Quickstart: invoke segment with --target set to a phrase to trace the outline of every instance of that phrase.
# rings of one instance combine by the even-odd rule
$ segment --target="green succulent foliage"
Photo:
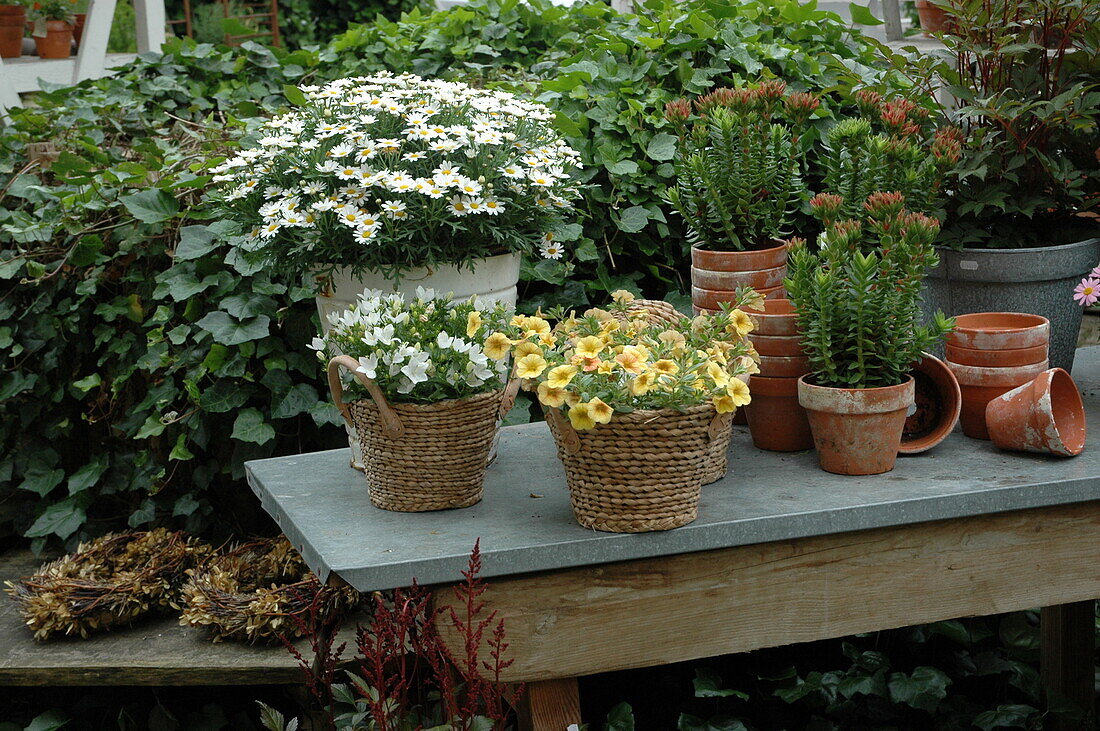
[[[787,291],[798,312],[798,326],[816,385],[836,388],[861,389],[903,384],[921,353],[942,340],[953,327],[953,320],[938,312],[928,325],[920,325],[920,282],[938,260],[933,245],[939,227],[933,219],[903,211],[899,207],[866,221],[879,243],[878,250],[862,251],[863,223],[851,219],[828,227],[821,248],[815,252],[803,245],[794,246],[789,259],[789,275],[785,283]]]
[[[806,196],[806,189],[800,175],[801,160],[789,129],[781,124],[770,122],[756,114],[742,114],[721,107],[713,109],[685,138],[675,162],[676,182],[667,192],[667,198],[686,222],[690,244],[717,251],[737,251],[774,246],[775,240],[788,234],[794,212]]]
[[[232,51],[172,40],[162,56],[143,56],[121,76],[40,94],[34,107],[12,110],[13,122],[0,136],[0,500],[19,508],[16,529],[40,542],[52,537],[72,541],[120,524],[138,527],[167,519],[199,532],[209,525],[216,507],[230,506],[242,495],[245,459],[339,445],[337,415],[322,392],[319,364],[306,347],[316,327],[312,291],[299,282],[275,279],[232,256],[224,222],[209,219],[203,160],[232,146],[248,126],[241,120],[283,104],[282,85],[297,80],[314,60],[310,54],[279,54],[254,45]],[[27,162],[25,144],[53,140],[61,153],[48,169]]]

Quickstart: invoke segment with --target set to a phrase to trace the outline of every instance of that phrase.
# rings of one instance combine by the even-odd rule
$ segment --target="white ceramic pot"
[[[439,294],[453,293],[455,300],[463,300],[475,295],[487,300],[504,302],[510,306],[515,306],[522,257],[521,253],[510,253],[477,260],[470,266],[443,265],[434,269],[418,268],[405,273],[399,283],[385,277],[381,272],[367,271],[353,277],[347,270],[335,270],[323,291],[315,297],[323,333],[327,333],[330,328],[328,317],[330,313],[344,311],[352,306],[365,289],[377,289],[386,292],[397,292],[410,296],[415,295],[417,287],[432,288]],[[361,447],[354,428],[346,423],[352,458],[352,467],[363,472]]]
[[[333,273],[327,287],[315,298],[323,330],[328,331],[328,315],[333,312],[341,312],[351,307],[365,289],[377,289],[386,292],[396,292],[412,296],[418,287],[431,288],[439,294],[453,293],[455,300],[464,300],[475,294],[487,300],[504,302],[513,307],[516,303],[521,260],[521,253],[511,253],[480,259],[472,264],[472,268],[446,265],[433,269],[419,268],[405,273],[398,284],[380,272],[368,271],[354,277],[346,270],[338,270]]]

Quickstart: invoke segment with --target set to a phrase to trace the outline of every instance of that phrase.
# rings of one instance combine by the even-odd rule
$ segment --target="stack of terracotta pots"
[[[692,246],[691,259],[692,299],[696,314],[718,312],[721,302],[736,301],[736,290],[741,287],[749,286],[768,299],[786,297],[782,282],[787,274],[787,244],[777,242],[776,246],[767,249],[751,251],[712,251]]]
[[[947,363],[959,382],[962,394],[961,424],[965,435],[979,439],[991,439],[986,424],[986,407],[990,401],[1034,379],[1049,368],[1047,359],[1050,327],[1049,321],[1041,316],[1022,313],[975,313],[956,317],[956,329],[948,336],[946,348]]]
[[[758,448],[773,451],[799,451],[813,448],[814,444],[805,410],[798,402],[798,378],[810,371],[808,358],[803,354],[794,306],[788,299],[767,299],[763,313],[753,313],[757,324],[751,337],[753,345],[760,355],[760,373],[752,375],[749,384],[753,402],[744,409],[753,442]]]
[[[22,50],[22,41],[26,24],[25,8],[21,5],[9,4],[0,4],[0,58],[17,58],[21,56]]]

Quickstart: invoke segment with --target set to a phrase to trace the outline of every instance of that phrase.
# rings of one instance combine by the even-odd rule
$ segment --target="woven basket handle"
[[[498,412],[498,420],[503,419],[514,405],[521,383],[521,379],[512,379],[506,384]]]
[[[339,371],[341,367],[346,368],[366,389],[378,408],[382,419],[383,431],[390,438],[404,437],[405,429],[399,417],[392,409],[376,382],[357,370],[359,366],[359,362],[347,355],[340,355],[331,359],[328,365],[328,382],[334,403],[347,422],[353,426],[349,409],[343,400],[343,389]]]
[[[724,426],[724,422],[728,419],[732,419],[734,414],[733,412],[723,414],[715,414],[708,427],[708,441],[712,442],[718,438],[720,432]]]
[[[566,454],[575,454],[581,447],[579,436],[571,424],[562,414],[558,408],[550,408],[546,410],[547,418],[553,422],[560,436],[561,447]]]

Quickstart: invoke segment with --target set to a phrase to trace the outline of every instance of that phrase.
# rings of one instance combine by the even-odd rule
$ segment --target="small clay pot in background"
[[[923,35],[932,38],[934,33],[950,32],[952,27],[951,17],[944,8],[936,6],[927,0],[915,0],[915,4],[918,14]]]
[[[717,310],[720,302],[734,300],[736,287],[750,285],[765,297],[780,297],[785,276],[788,246],[785,242],[776,242],[776,246],[767,249],[746,251],[712,251],[692,246],[691,253],[692,295],[693,305],[701,310]]]
[[[75,45],[75,49],[79,51],[87,15],[86,13],[76,13],[74,16],[74,23],[73,34]]]
[[[763,450],[787,452],[813,449],[814,443],[806,411],[798,402],[798,378],[769,378],[754,374],[749,381],[752,402],[745,410],[752,440],[756,447]]]
[[[811,384],[805,375],[798,380],[799,402],[806,410],[820,464],[825,471],[845,475],[864,475],[884,473],[894,469],[908,410],[915,402],[914,380],[910,377],[900,385],[865,389],[847,389],[823,387]]]
[[[0,4],[0,58],[19,58],[22,54],[22,42],[26,21],[25,9],[22,5]]]
[[[34,36],[35,45],[40,58],[49,59],[60,59],[69,58],[71,54],[73,41],[73,26],[66,21],[50,20],[46,22],[47,33],[45,37]]]
[[[1047,361],[1031,365],[1014,367],[988,368],[961,365],[948,361],[947,365],[951,369],[959,383],[962,394],[962,408],[960,420],[964,434],[972,438],[981,439],[990,439],[985,417],[986,405],[993,399],[1014,388],[1030,381],[1040,373],[1048,369],[1049,365]]]
[[[960,347],[948,344],[946,348],[946,359],[957,364],[982,367],[1011,367],[1036,364],[1048,359],[1048,346],[1044,344],[1025,348],[998,350],[980,350]]]
[[[1082,400],[1076,384],[1066,371],[1056,368],[1042,372],[1033,380],[993,399],[987,405],[985,415],[990,436],[997,447],[1008,450],[1074,456],[1082,453],[1086,440],[1086,420]]]

